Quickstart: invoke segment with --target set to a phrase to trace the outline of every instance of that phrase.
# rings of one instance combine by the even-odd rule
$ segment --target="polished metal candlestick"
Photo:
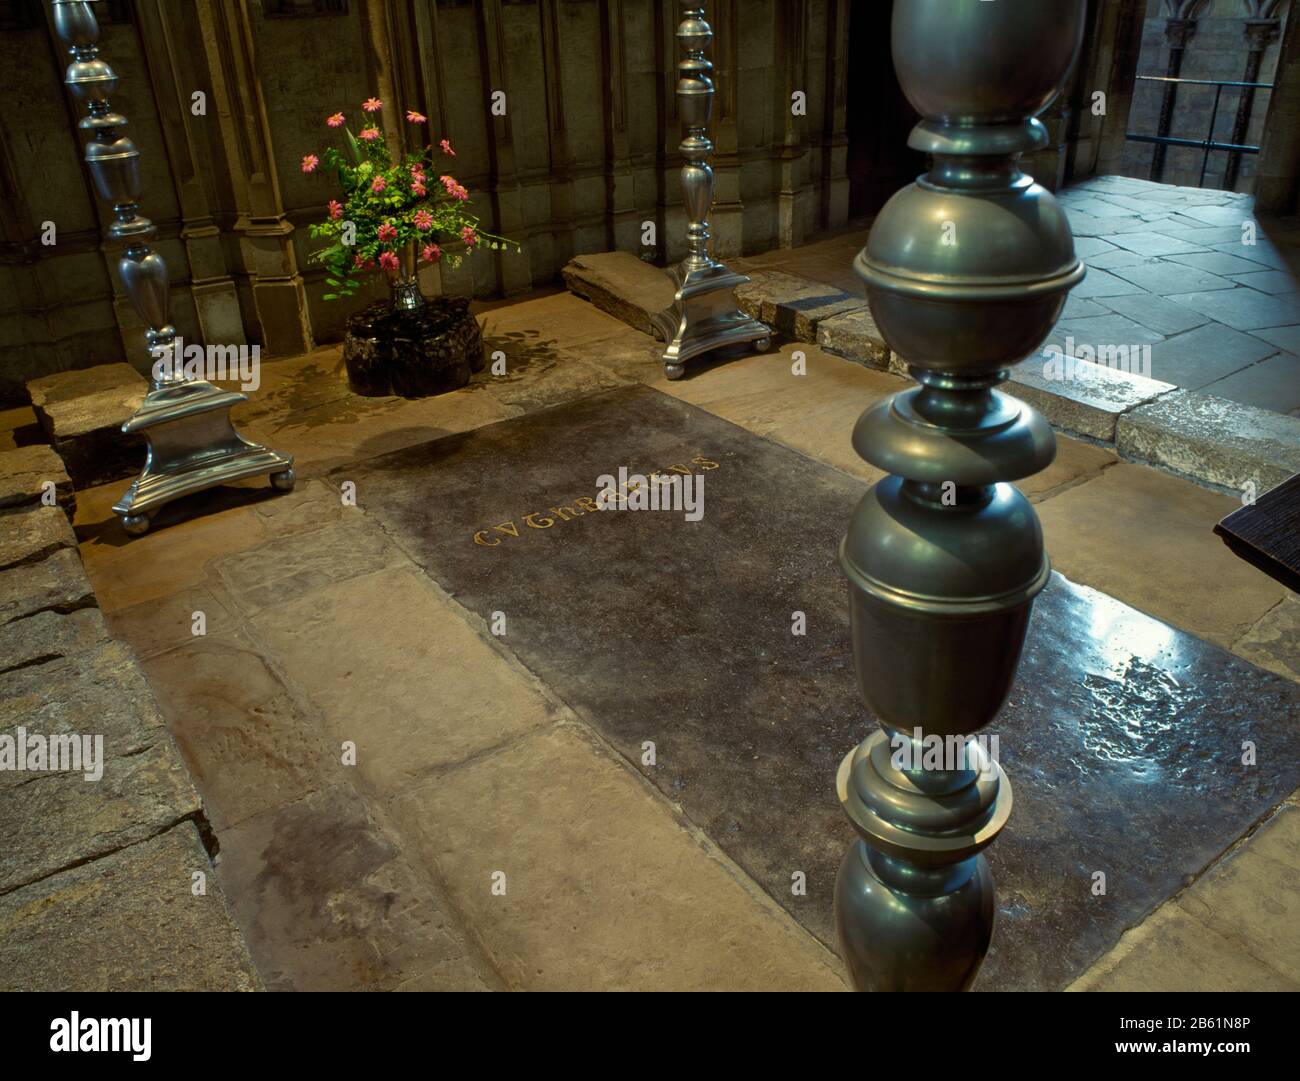
[[[182,357],[174,356],[177,331],[168,321],[169,285],[166,263],[147,243],[157,235],[153,222],[137,213],[140,188],[139,150],[121,130],[128,125],[125,116],[111,111],[109,99],[119,80],[108,64],[98,58],[99,25],[88,0],[51,0],[54,30],[74,58],[64,79],[74,97],[88,108],[78,127],[92,135],[83,155],[99,196],[113,204],[115,220],[108,230],[109,238],[127,245],[118,266],[122,284],[138,314],[148,327],[145,337],[155,364],[151,387],[138,411],[122,428],[123,433],[142,432],[149,442],[144,471],[113,508],[129,534],[145,533],[157,508],[182,496],[234,480],[268,473],[275,488],[286,491],[294,486],[293,458],[247,441],[235,431],[228,412],[232,406],[247,400],[246,394],[223,390],[204,380],[183,378]]]
[[[704,54],[713,37],[701,3],[682,3],[682,21],[675,35],[684,56],[678,65],[677,103],[684,136],[679,148],[685,160],[681,175],[687,217],[687,257],[668,273],[676,289],[674,303],[652,318],[657,332],[669,344],[663,356],[667,378],[681,378],[686,360],[711,350],[754,342],[759,352],[767,349],[771,342],[770,328],[744,314],[737,305],[732,291],[750,280],[711,258],[709,215],[713,202],[714,178],[709,162],[714,146],[709,138],[714,92],[711,63]]]
[[[860,692],[882,726],[844,759],[837,777],[838,797],[859,835],[841,865],[835,896],[837,936],[853,982],[859,990],[960,990],[973,983],[991,941],[995,908],[992,879],[982,850],[996,838],[1011,813],[1012,793],[999,765],[973,737],[996,717],[1014,681],[1034,599],[1051,572],[1035,510],[1009,482],[1045,469],[1056,453],[1052,429],[1034,410],[994,389],[1014,364],[1038,350],[1084,270],[1065,217],[1052,195],[1019,170],[1019,154],[1047,145],[1047,131],[1035,117],[1054,101],[1080,49],[1085,0],[1037,4],[906,0],[893,8],[892,51],[901,86],[922,119],[908,145],[934,156],[931,171],[888,201],[855,262],[881,333],[921,385],[868,409],[855,426],[853,446],[865,460],[891,473],[872,487],[854,512],[839,558],[850,583],[853,648]]]

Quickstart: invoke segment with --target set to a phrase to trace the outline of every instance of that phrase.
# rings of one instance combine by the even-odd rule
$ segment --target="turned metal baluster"
[[[711,257],[709,216],[713,202],[714,176],[709,162],[714,148],[709,136],[714,94],[713,66],[705,55],[713,35],[702,2],[682,3],[682,18],[676,36],[683,55],[678,65],[679,78],[676,95],[684,135],[679,147],[685,162],[680,172],[687,218],[687,256],[669,272],[676,288],[674,304],[652,318],[656,331],[669,344],[663,356],[667,378],[681,378],[686,359],[723,347],[754,342],[759,352],[768,349],[771,339],[769,328],[741,312],[735,302],[733,289],[750,281]]]
[[[123,427],[123,433],[143,432],[150,444],[144,472],[113,508],[130,534],[145,533],[156,508],[181,496],[229,481],[268,473],[275,488],[286,491],[294,485],[293,458],[251,443],[236,433],[227,414],[231,406],[247,400],[246,394],[222,390],[201,379],[184,379],[180,357],[173,357],[177,331],[169,321],[169,277],[164,259],[148,245],[158,232],[152,221],[138,213],[141,184],[138,149],[121,130],[129,124],[125,116],[112,111],[109,98],[119,81],[111,67],[98,57],[99,25],[88,0],[51,0],[54,31],[73,57],[64,81],[78,102],[86,106],[88,114],[77,126],[91,135],[83,156],[99,197],[113,204],[115,219],[108,229],[109,238],[127,245],[117,265],[124,289],[147,329],[145,335],[154,364],[150,390],[140,408]]]
[[[995,908],[992,878],[982,852],[1008,821],[1013,797],[1002,770],[971,738],[993,720],[1013,684],[1034,598],[1051,574],[1032,505],[1008,482],[1039,472],[1055,457],[1052,428],[1033,409],[995,390],[1012,365],[1038,350],[1083,272],[1066,219],[1052,195],[1019,170],[1019,155],[1048,144],[1047,131],[1036,118],[1058,95],[1082,43],[1085,0],[1035,4],[905,0],[894,8],[891,46],[902,89],[923,118],[908,145],[934,156],[931,171],[893,197],[879,215],[854,268],[866,283],[872,314],[889,346],[905,360],[920,385],[867,410],[854,429],[853,444],[862,458],[892,474],[873,486],[854,512],[840,555],[850,586],[853,649],[861,695],[882,726],[844,759],[837,780],[839,799],[860,836],[847,853],[836,884],[836,920],[842,953],[859,990],[959,990],[973,983],[991,941]],[[952,737],[969,757],[926,769],[920,738]]]

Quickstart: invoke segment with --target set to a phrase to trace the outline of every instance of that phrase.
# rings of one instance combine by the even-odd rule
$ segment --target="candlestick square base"
[[[679,379],[684,373],[684,362],[695,356],[724,347],[754,343],[760,353],[771,346],[771,329],[748,316],[735,304],[734,289],[750,281],[746,276],[732,271],[723,264],[714,262],[697,267],[689,267],[683,262],[667,272],[675,287],[674,303],[651,318],[656,332],[668,345],[662,357],[668,379]]]
[[[294,485],[293,457],[245,440],[235,429],[228,413],[231,407],[247,400],[246,394],[223,390],[206,381],[196,380],[153,388],[134,416],[122,426],[123,433],[143,432],[149,443],[144,471],[111,509],[120,516],[127,532],[135,536],[147,532],[153,515],[165,504],[198,491],[253,476],[269,474],[273,487],[286,492]]]

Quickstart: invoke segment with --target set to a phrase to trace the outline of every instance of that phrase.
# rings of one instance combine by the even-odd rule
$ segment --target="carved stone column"
[[[714,94],[712,65],[705,55],[713,35],[705,16],[703,4],[684,1],[676,37],[684,57],[678,64],[677,102],[684,135],[679,148],[685,160],[681,175],[687,219],[687,256],[668,273],[676,288],[674,303],[652,319],[657,333],[669,344],[663,356],[667,378],[676,380],[684,374],[684,363],[692,357],[724,347],[754,342],[760,352],[769,347],[772,336],[769,328],[742,313],[735,302],[734,289],[750,280],[712,258],[709,216],[713,202],[714,180],[709,160],[713,149],[709,134]]]
[[[1012,793],[999,765],[972,736],[995,718],[1013,683],[1034,599],[1051,572],[1035,510],[1009,482],[1039,472],[1055,457],[1053,430],[1034,410],[995,389],[1012,365],[1038,350],[1083,272],[1065,216],[1052,195],[1020,170],[1019,156],[1046,144],[1047,132],[1037,117],[1060,92],[1082,43],[1086,0],[1025,4],[909,0],[894,7],[891,47],[902,89],[923,118],[909,138],[910,147],[933,155],[933,168],[884,206],[854,267],[866,283],[872,314],[890,348],[906,360],[920,385],[869,409],[856,424],[853,443],[862,458],[892,474],[873,486],[854,512],[839,558],[850,583],[853,646],[860,693],[882,726],[844,759],[837,778],[838,797],[860,837],[845,856],[836,885],[836,920],[841,952],[859,990],[961,990],[973,983],[992,938],[995,908],[992,878],[981,851],[995,839],[1011,813]],[[946,744],[938,761],[929,758],[936,737]]]
[[[154,359],[165,362],[136,414],[123,427],[123,433],[143,433],[150,443],[144,471],[113,508],[130,534],[145,533],[155,510],[168,502],[200,490],[247,477],[270,473],[275,488],[288,491],[294,485],[293,458],[249,442],[234,431],[228,409],[248,399],[241,393],[223,390],[201,379],[187,380],[179,374],[181,357],[173,357],[177,330],[168,322],[169,290],[166,262],[148,246],[156,231],[152,222],[139,214],[140,174],[138,149],[121,130],[128,125],[125,116],[112,112],[109,99],[119,80],[108,64],[98,58],[99,26],[87,0],[51,0],[53,28],[73,57],[65,80],[76,100],[86,106],[89,114],[78,125],[93,136],[85,148],[85,161],[99,197],[113,204],[115,220],[108,230],[110,239],[126,245],[117,269],[130,301],[148,329],[145,337]]]
[[[1192,17],[1202,0],[1164,0],[1164,9],[1168,16],[1165,28],[1165,37],[1169,47],[1166,76],[1170,78],[1179,78],[1184,52],[1196,30],[1197,20]],[[1177,83],[1165,83],[1156,134],[1162,137],[1169,136],[1177,93]],[[1151,180],[1160,181],[1163,176],[1167,146],[1156,142],[1149,176]]]
[[[1243,0],[1246,17],[1243,31],[1247,46],[1247,60],[1242,78],[1243,83],[1258,82],[1264,51],[1280,36],[1281,20],[1273,16],[1281,0]],[[1236,145],[1244,145],[1248,132],[1255,96],[1254,87],[1244,87],[1241,92],[1230,141]],[[1242,157],[1240,152],[1230,152],[1226,162],[1222,188],[1229,191],[1235,190]]]

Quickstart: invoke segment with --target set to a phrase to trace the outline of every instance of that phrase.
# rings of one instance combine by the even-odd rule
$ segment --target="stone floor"
[[[218,879],[267,988],[630,988],[839,989],[844,983],[835,955],[782,907],[671,798],[652,785],[492,631],[489,614],[470,609],[423,571],[367,510],[364,483],[354,507],[341,498],[351,463],[640,382],[856,479],[879,475],[853,455],[847,438],[860,411],[905,383],[803,344],[808,374],[792,375],[790,348],[707,368],[676,384],[663,380],[650,339],[566,293],[550,293],[482,311],[489,347],[506,353],[506,376],[481,375],[465,390],[423,401],[357,398],[347,391],[337,346],[264,364],[262,389],[237,415],[246,434],[297,456],[299,488],[285,497],[250,482],[162,514],[151,533],[129,543],[109,510],[122,482],[79,492],[76,524],[82,557],[111,631],[133,646],[190,770],[220,844]],[[1054,466],[1023,483],[1040,514],[1056,570],[1286,678],[1300,682],[1300,600],[1233,556],[1210,531],[1235,500],[1064,437]],[[1130,931],[1075,984],[1079,989],[1224,987],[1300,989],[1300,820],[1291,798]],[[786,258],[839,275],[860,240],[839,238]],[[22,440],[30,415],[14,409],[0,418]],[[599,597],[573,595],[571,605],[599,605]],[[441,509],[431,498],[426,514],[435,529]],[[201,610],[207,633],[192,633]]]
[[[1251,196],[1213,190],[1182,188],[1129,178],[1109,176],[1086,180],[1057,194],[1076,236],[1076,248],[1089,266],[1087,278],[1074,290],[1048,343],[1066,352],[1069,338],[1078,346],[1151,346],[1149,378],[1245,404],[1300,417],[1300,221],[1257,221],[1253,244],[1244,242],[1243,223],[1254,221]],[[864,229],[788,252],[774,252],[736,262],[737,268],[777,268],[860,295],[862,286],[849,266],[853,254],[867,241]]]

